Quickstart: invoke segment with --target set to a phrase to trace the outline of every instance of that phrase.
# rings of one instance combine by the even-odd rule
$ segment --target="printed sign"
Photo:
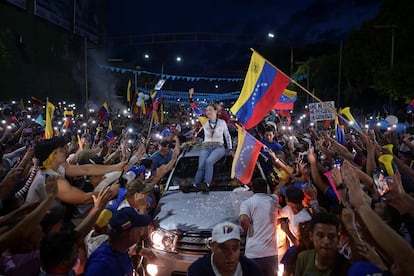
[[[328,101],[323,103],[319,102],[315,103],[309,103],[310,119],[310,121],[317,121],[334,120],[335,118],[335,113],[330,110],[335,110],[334,101]]]

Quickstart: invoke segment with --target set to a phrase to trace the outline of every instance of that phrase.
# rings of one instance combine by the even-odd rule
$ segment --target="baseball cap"
[[[375,265],[368,262],[354,262],[351,266],[348,271],[348,276],[356,276],[375,275],[379,275],[377,276],[383,275],[387,275],[379,268]]]
[[[141,180],[135,179],[130,182],[128,186],[126,195],[129,196],[130,196],[136,193],[145,193],[149,192],[153,190],[153,188],[150,184],[142,182]]]
[[[56,136],[50,139],[40,140],[42,141],[37,142],[34,148],[34,156],[38,158],[40,162],[44,162],[55,149],[65,146],[66,144],[70,142],[70,140],[63,136]]]
[[[164,147],[169,147],[170,143],[170,142],[166,140],[162,140],[164,141],[161,141],[160,145]]]
[[[119,233],[127,231],[134,227],[141,227],[148,226],[151,222],[152,218],[148,215],[142,215],[137,212],[134,208],[130,207],[125,207],[121,209],[114,212],[109,222],[111,230]]]
[[[240,240],[240,227],[237,225],[233,223],[229,222],[224,222],[219,224],[218,224],[213,228],[212,233],[212,241],[215,242],[219,243],[223,243],[229,240],[234,239]]]
[[[164,138],[165,137],[171,134],[172,133],[170,129],[168,128],[166,128],[162,130],[161,134]]]

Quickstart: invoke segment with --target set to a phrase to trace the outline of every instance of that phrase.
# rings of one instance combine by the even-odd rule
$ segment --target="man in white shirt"
[[[277,275],[278,266],[277,245],[277,238],[276,231],[277,219],[278,197],[274,194],[267,195],[267,181],[261,178],[253,179],[252,186],[254,195],[243,202],[240,207],[240,215],[239,217],[242,228],[247,235],[246,239],[245,256],[259,264],[262,275],[271,276]]]

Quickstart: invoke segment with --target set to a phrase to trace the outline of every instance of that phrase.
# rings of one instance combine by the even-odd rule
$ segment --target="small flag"
[[[22,98],[21,97],[19,104],[20,111],[24,110],[25,108],[24,103]]]
[[[51,103],[48,101],[47,100],[46,107],[46,116],[45,135],[45,139],[49,139],[53,137],[54,132],[53,130],[52,121],[55,109],[55,106]]]
[[[158,111],[159,106],[161,98],[161,92],[159,91],[153,91],[150,93],[150,97],[152,101],[153,106],[153,110]]]
[[[235,155],[233,161],[231,173],[231,177],[234,178],[234,177],[244,184],[250,183],[254,170],[256,164],[261,150],[264,145],[253,136],[239,126],[238,126],[238,144]]]
[[[68,129],[70,125],[70,123],[74,114],[73,110],[70,111],[66,110],[64,112],[64,116],[65,120],[64,127],[66,129]]]
[[[127,89],[127,93],[126,98],[127,96],[127,102],[130,103],[131,101],[131,95],[132,97],[131,88],[131,80],[128,81]]]
[[[342,145],[344,145],[345,141],[345,137],[344,128],[343,120],[338,116],[336,116],[335,119],[335,138],[338,143]]]
[[[46,104],[46,103],[39,99],[33,96],[31,98],[31,102],[33,106],[42,106]]]
[[[111,121],[109,121],[108,126],[108,128],[107,133],[105,137],[105,141],[108,143],[110,143],[115,140],[115,136],[114,135]]]
[[[293,110],[294,108],[294,103],[296,102],[297,98],[297,92],[291,90],[285,89],[283,93],[279,99],[273,107],[273,109],[278,110]]]
[[[109,119],[109,108],[107,102],[104,102],[100,109],[99,108],[98,113],[100,116],[102,121],[105,121],[108,117]]]
[[[164,108],[163,104],[161,104],[160,113],[160,122],[161,124],[164,123]]]
[[[45,123],[41,114],[40,115],[39,114],[35,120],[36,123],[43,127],[45,127]]]

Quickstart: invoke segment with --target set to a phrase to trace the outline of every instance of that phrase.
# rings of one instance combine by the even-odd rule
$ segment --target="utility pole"
[[[395,39],[395,28],[398,27],[394,24],[390,24],[392,25],[375,25],[374,28],[381,29],[390,29],[392,30],[391,41],[391,52],[390,63],[390,67],[391,73],[393,72],[394,62],[394,57]],[[389,100],[389,104],[390,110],[391,112],[392,95],[390,93]],[[391,75],[392,77],[392,74]]]
[[[88,94],[88,44],[87,39],[88,38],[84,37],[84,48],[85,54],[84,52],[85,58],[85,80],[85,104],[86,120],[88,123],[89,115],[89,107],[88,103],[89,99]]]
[[[341,83],[342,65],[342,54],[343,46],[343,42],[341,39],[340,43],[339,60],[338,78],[338,87],[337,102],[337,106],[339,109],[340,105],[340,101],[341,87]]]

